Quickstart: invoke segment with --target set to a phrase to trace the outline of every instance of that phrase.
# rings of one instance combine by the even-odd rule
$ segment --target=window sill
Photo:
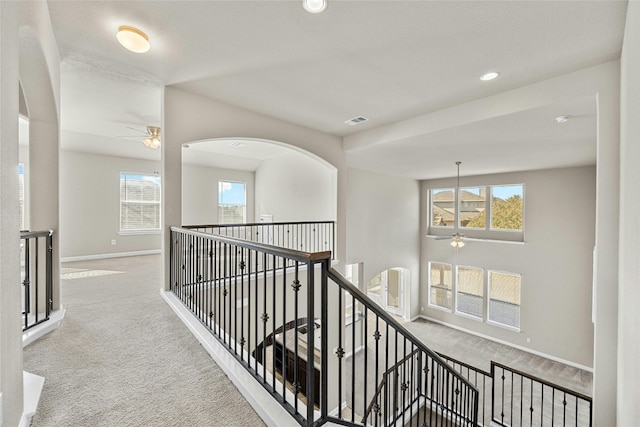
[[[462,239],[466,241],[485,242],[490,243],[511,244],[524,245],[526,242],[523,240],[507,240],[495,239],[483,238],[469,237],[465,235]],[[438,237],[442,237],[443,235],[426,234],[426,237],[434,240]],[[442,240],[445,242],[448,240],[444,239]]]
[[[485,322],[489,325],[495,326],[515,332],[520,333],[521,331],[520,327],[516,327],[500,323],[495,321],[489,320]]]
[[[143,235],[157,235],[161,234],[161,230],[157,229],[159,230],[132,230],[120,231],[119,230],[118,235],[122,236]]]
[[[450,308],[448,308],[436,305],[429,303],[428,306],[430,308],[437,309],[437,310],[449,313],[453,313],[453,310]]]

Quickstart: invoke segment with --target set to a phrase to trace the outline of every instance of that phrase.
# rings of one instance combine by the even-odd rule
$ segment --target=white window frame
[[[247,222],[247,183],[244,181],[221,179],[218,181],[217,194],[217,198],[218,220],[219,224],[241,224]],[[243,213],[243,217],[241,222],[223,222],[221,216],[221,206],[220,200],[222,193],[220,189],[223,183],[238,184],[242,184],[244,187],[244,198]]]
[[[455,292],[455,314],[475,320],[480,321],[484,321],[487,313],[486,310],[486,270],[480,267],[461,265],[455,265],[455,278],[452,278]],[[481,284],[482,293],[481,298],[482,299],[480,316],[476,316],[472,314],[461,311],[458,308],[458,303],[460,299],[458,296],[459,292],[459,279],[460,269],[473,269],[480,270],[482,283]]]
[[[455,284],[454,269],[454,265],[450,263],[435,261],[429,261],[428,266],[428,305],[433,308],[451,313],[453,312],[456,305],[455,296]],[[451,307],[444,307],[441,305],[439,305],[432,301],[432,283],[431,279],[432,265],[435,264],[439,264],[451,267],[450,268],[451,280],[451,288],[449,291],[451,295]],[[442,289],[439,286],[438,289]]]
[[[119,235],[153,234],[159,234],[161,230],[161,217],[162,213],[161,204],[161,189],[162,183],[159,175],[155,174],[135,172],[120,172],[119,175],[118,187],[119,197]],[[129,176],[127,175],[138,176],[145,176],[157,179],[160,186],[159,196],[157,201],[123,201],[120,191],[122,183],[123,176]],[[158,205],[158,228],[151,228],[123,229],[122,226],[122,206],[128,202],[133,203],[154,205]]]
[[[518,273],[509,272],[497,270],[487,270],[486,275],[486,322],[489,324],[501,327],[513,331],[520,332],[522,328],[522,275]],[[514,326],[491,319],[491,273],[501,274],[515,276],[519,277],[519,290],[520,300],[518,306],[519,310],[518,317],[518,326]]]
[[[458,230],[462,233],[469,239],[489,240],[520,242],[524,242],[525,223],[526,187],[524,183],[509,183],[505,184],[479,185],[468,185],[460,188],[438,187],[427,190],[428,207],[428,221],[427,234],[430,236],[446,236],[451,235],[454,230]],[[517,230],[497,229],[491,228],[492,209],[491,204],[494,187],[508,187],[511,186],[522,186],[522,230]],[[485,201],[485,227],[481,228],[460,227],[461,210],[460,191],[467,188],[486,188]],[[452,226],[448,226],[433,225],[433,195],[434,191],[447,191],[450,190],[454,191],[454,218]]]

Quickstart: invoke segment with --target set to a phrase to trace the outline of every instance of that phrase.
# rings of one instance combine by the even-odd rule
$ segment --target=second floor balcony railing
[[[182,228],[193,230],[265,244],[287,249],[310,253],[328,251],[335,255],[335,221],[303,221],[301,222],[283,222],[204,225],[189,225]]]
[[[392,426],[403,420],[404,425],[448,425],[477,426],[478,392],[467,380],[331,267],[331,251],[305,252],[227,236],[172,226],[170,257],[170,290],[235,358],[302,426],[318,426],[328,422],[350,426]]]
[[[22,304],[23,332],[49,319],[53,304],[53,278],[52,263],[53,247],[52,243],[53,231],[21,231],[20,236],[21,266]]]

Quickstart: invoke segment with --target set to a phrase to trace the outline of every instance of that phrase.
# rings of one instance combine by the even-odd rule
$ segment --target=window
[[[491,229],[498,230],[523,230],[523,185],[509,185],[507,186],[497,186],[491,187]]]
[[[240,223],[246,223],[246,184],[243,182],[219,181],[218,192],[218,204],[219,224]]]
[[[25,190],[24,185],[25,187],[24,180],[24,164],[20,163],[18,167],[19,204],[19,229],[24,231],[25,227]]]
[[[467,237],[471,238],[505,240],[510,241],[524,241],[524,184],[510,184],[508,185],[483,186],[459,188],[456,195],[456,189],[430,189],[430,234],[441,235],[445,233],[442,227],[461,229]]]
[[[486,202],[486,187],[475,187],[473,188],[461,188],[459,192],[460,202],[460,206],[459,223],[461,228],[486,228],[485,212]]]
[[[137,173],[120,173],[120,232],[127,232],[154,231],[160,230],[160,203],[161,185],[159,176],[139,174]]]
[[[483,318],[484,292],[484,270],[480,268],[459,266],[457,269],[456,292],[456,311],[471,316],[481,319]]]
[[[520,329],[521,276],[516,274],[491,271],[489,273],[489,312],[488,317],[490,321],[515,328]]]
[[[454,189],[435,189],[431,191],[431,225],[441,227],[453,227],[455,220],[455,197]]]
[[[429,303],[432,305],[447,309],[452,309],[452,265],[443,263],[431,262],[429,270],[429,285],[430,289],[429,298]]]

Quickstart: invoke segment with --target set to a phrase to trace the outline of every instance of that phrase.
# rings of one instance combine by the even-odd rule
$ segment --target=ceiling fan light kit
[[[314,14],[320,13],[326,9],[327,5],[327,0],[302,0],[303,8],[308,12]]]
[[[148,147],[152,149],[156,149],[160,147],[161,142],[160,137],[160,128],[155,126],[147,126],[147,132],[149,136],[142,141]]]

